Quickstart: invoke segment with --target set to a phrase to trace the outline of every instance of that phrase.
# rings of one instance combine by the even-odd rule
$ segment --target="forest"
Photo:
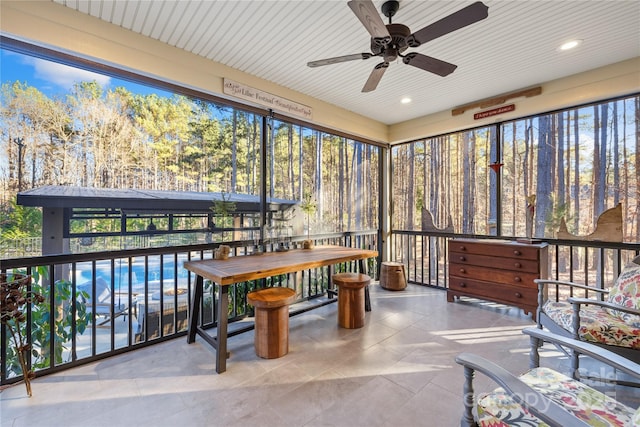
[[[635,95],[618,99],[437,137],[394,147],[392,155],[394,168],[393,179],[394,209],[407,212],[406,216],[394,215],[394,228],[411,230],[423,228],[425,210],[432,214],[436,227],[443,228],[451,223],[457,233],[517,236],[525,236],[525,217],[528,196],[535,195],[534,237],[554,238],[561,219],[565,219],[569,232],[578,236],[591,233],[598,217],[605,210],[622,203],[624,242],[640,242],[640,198],[638,186],[640,179],[640,97]]]
[[[262,180],[260,173],[260,141],[262,132],[268,133],[266,179],[268,197],[297,201],[310,198],[317,207],[311,220],[313,232],[378,229],[379,148],[298,125],[269,118],[266,131],[262,129],[262,116],[200,99],[193,99],[180,95],[135,94],[124,87],[104,88],[96,81],[78,81],[66,95],[50,98],[37,88],[19,81],[2,84],[0,186],[2,210],[2,237],[14,239],[41,232],[36,215],[26,215],[28,208],[16,206],[15,197],[19,191],[46,185],[66,185],[101,188],[131,188],[160,190],[259,194]],[[25,224],[25,217],[34,218]]]

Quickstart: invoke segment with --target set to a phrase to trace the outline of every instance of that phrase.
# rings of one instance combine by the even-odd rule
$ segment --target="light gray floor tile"
[[[0,425],[4,426],[160,426],[293,426],[458,426],[462,410],[463,370],[453,359],[460,352],[475,353],[494,361],[514,373],[524,372],[528,366],[529,339],[521,333],[522,328],[534,325],[531,317],[514,308],[468,299],[447,303],[445,291],[411,285],[402,292],[386,291],[375,282],[370,286],[373,311],[367,313],[364,328],[349,330],[337,326],[337,304],[331,304],[290,318],[289,354],[281,358],[268,360],[256,357],[253,345],[254,331],[229,338],[228,372],[215,374],[214,350],[200,339],[188,346],[184,337],[37,379],[33,383],[34,397],[27,399],[23,383],[7,388],[0,393]],[[544,366],[568,368],[567,359],[551,347],[542,351]],[[636,408],[640,401],[640,392],[608,391]],[[497,386],[479,373],[475,382],[476,391],[489,391]]]

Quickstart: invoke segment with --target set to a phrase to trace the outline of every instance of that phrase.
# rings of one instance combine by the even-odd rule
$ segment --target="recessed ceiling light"
[[[407,97],[403,97],[400,102],[403,104],[407,104],[412,102],[411,98]]]
[[[572,49],[576,47],[581,44],[582,40],[575,39],[577,40],[571,40],[561,45],[558,49],[560,51],[564,51]]]

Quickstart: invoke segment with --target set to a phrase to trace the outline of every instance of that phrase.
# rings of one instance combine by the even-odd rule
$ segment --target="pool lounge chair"
[[[95,315],[93,321],[99,326],[105,325],[115,318],[128,313],[128,306],[127,301],[120,298],[113,298],[113,294],[109,285],[103,278],[97,278],[95,282],[95,293],[92,288],[92,282],[86,282],[78,286],[77,290],[80,295],[78,299],[86,305],[86,311]],[[103,318],[98,322],[98,317]]]

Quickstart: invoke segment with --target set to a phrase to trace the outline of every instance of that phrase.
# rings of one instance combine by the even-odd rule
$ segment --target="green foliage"
[[[17,369],[22,373],[28,396],[32,396],[30,381],[35,375],[28,362],[29,351],[31,347],[26,340],[25,323],[28,318],[25,312],[25,307],[32,305],[36,306],[44,301],[44,297],[30,288],[31,276],[18,273],[0,273],[0,323],[5,326],[13,346],[8,348],[12,351],[12,359],[7,361],[10,368]]]
[[[32,340],[34,347],[31,354],[35,358],[34,367],[39,368],[50,367],[53,360],[57,364],[64,363],[63,352],[67,349],[66,344],[72,340],[73,313],[71,303],[72,284],[64,280],[54,282],[54,287],[36,287],[49,302],[52,288],[54,290],[55,298],[54,304],[56,308],[52,317],[48,307],[36,306],[32,312]],[[76,329],[79,334],[84,334],[91,318],[91,313],[87,312],[85,303],[78,301],[76,305]],[[54,354],[50,354],[51,332],[53,328]],[[85,297],[89,296],[83,293]]]
[[[418,187],[416,191],[417,194],[415,204],[416,202],[416,211],[418,212],[422,212],[423,207],[427,207],[426,206],[424,198],[424,193],[422,188]]]
[[[254,314],[252,306],[247,303],[247,294],[253,290],[257,289],[259,281],[254,280],[252,281],[242,282],[234,284],[230,289],[229,298],[228,314],[231,316],[251,316]]]
[[[218,229],[219,228],[223,229],[222,234],[222,239],[224,242],[225,234],[224,228],[228,228],[233,226],[232,220],[232,216],[236,209],[236,203],[229,200],[231,196],[227,193],[223,192],[221,194],[221,199],[213,201],[213,205],[211,208],[215,215],[220,217],[220,219],[216,225]]]
[[[33,273],[32,291],[42,296],[43,303],[31,305],[31,325],[30,346],[33,369],[51,368],[53,361],[56,365],[68,362],[73,355],[65,356],[64,352],[68,350],[67,344],[73,339],[73,329],[74,321],[77,333],[83,334],[91,321],[91,315],[83,301],[87,300],[90,296],[85,292],[76,293],[75,315],[74,319],[72,299],[73,284],[66,280],[58,280],[52,286],[45,284],[48,270],[46,267],[38,267]],[[7,352],[7,371],[16,375],[20,375],[22,371],[19,365],[15,348],[9,348]],[[27,336],[27,326],[23,323],[20,327],[22,335]],[[50,308],[52,293],[53,297],[54,311],[52,315]],[[51,354],[51,342],[53,338],[53,354]]]
[[[29,237],[36,237],[41,235],[42,214],[40,209],[37,208],[18,205],[15,197],[9,201],[8,205],[0,206],[0,225],[2,229],[0,240],[5,239],[17,239]]]
[[[303,200],[300,204],[300,207],[305,214],[306,218],[307,226],[307,238],[310,239],[310,231],[311,227],[310,222],[310,216],[314,214],[317,208],[316,200],[312,199],[311,194],[306,193]]]
[[[570,225],[572,217],[570,215],[569,205],[567,203],[563,204],[559,204],[555,201],[555,197],[552,197],[552,209],[548,212],[546,220],[547,225],[551,230],[556,231],[559,227],[562,219],[564,218],[568,225],[569,223]]]
[[[317,207],[317,205],[315,201],[310,194],[306,193],[303,200],[300,204],[300,207],[307,216],[311,215],[316,212],[315,211]]]

